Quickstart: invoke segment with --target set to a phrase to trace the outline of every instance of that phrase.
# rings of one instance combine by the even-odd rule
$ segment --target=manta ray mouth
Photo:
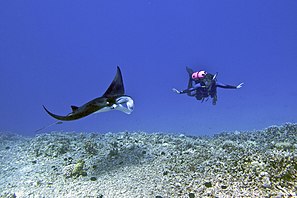
[[[131,114],[134,109],[134,102],[132,98],[128,96],[122,96],[116,99],[115,109],[123,112],[127,114]]]

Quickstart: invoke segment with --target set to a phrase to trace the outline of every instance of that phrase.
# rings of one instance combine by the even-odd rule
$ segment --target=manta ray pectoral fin
[[[71,108],[74,113],[79,107],[75,106],[72,105]]]
[[[121,71],[118,65],[117,70],[117,72],[113,80],[106,91],[103,95],[105,97],[111,97],[124,95],[124,88],[122,76]]]

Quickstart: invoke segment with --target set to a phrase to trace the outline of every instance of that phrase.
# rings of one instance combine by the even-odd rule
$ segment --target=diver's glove
[[[182,92],[174,88],[172,88],[172,91],[178,94],[182,94],[180,93]]]
[[[241,88],[244,83],[241,83],[237,86],[236,87],[237,89]]]

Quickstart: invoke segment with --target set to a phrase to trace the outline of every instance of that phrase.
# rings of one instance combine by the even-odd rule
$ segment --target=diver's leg
[[[212,104],[215,105],[216,105],[217,99],[217,94],[215,94],[212,98]]]
[[[202,100],[203,98],[203,96],[199,94],[196,94],[195,96],[197,100]]]
[[[217,88],[215,84],[212,84],[211,88],[210,86],[211,90],[210,88],[209,93],[212,99],[212,104],[215,105],[216,105],[217,99]]]
[[[210,91],[210,95],[212,99],[212,104],[215,105],[216,105],[217,99],[217,95],[216,88],[214,91],[213,89],[211,93]]]

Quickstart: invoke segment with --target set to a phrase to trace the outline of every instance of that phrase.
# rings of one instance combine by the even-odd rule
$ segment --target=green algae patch
[[[86,176],[87,174],[84,170],[85,161],[81,159],[79,160],[77,160],[79,161],[75,164],[71,174],[72,177],[76,178],[80,176]]]

